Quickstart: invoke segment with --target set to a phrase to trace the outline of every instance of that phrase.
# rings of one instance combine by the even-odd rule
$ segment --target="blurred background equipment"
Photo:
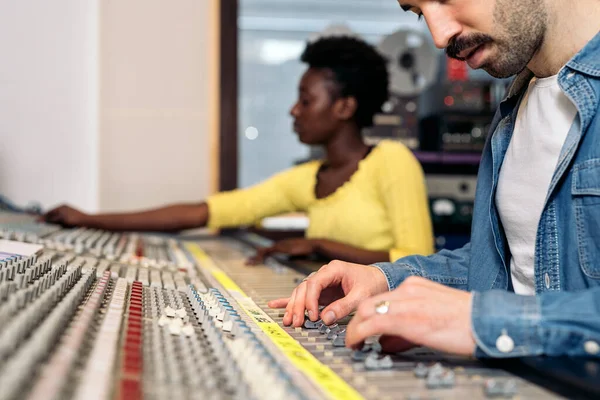
[[[422,93],[419,110],[421,151],[429,151],[466,153],[481,153],[487,137],[490,123],[496,109],[504,94],[506,82],[492,77],[479,71],[470,71],[465,63],[440,55],[442,68],[434,84]]]
[[[390,82],[389,92],[390,96],[388,102],[384,104],[382,113],[377,115],[374,120],[374,126],[365,130],[365,137],[373,144],[382,139],[390,139],[399,140],[412,150],[420,148],[418,121],[418,115],[421,93],[435,82],[439,68],[439,52],[434,46],[429,36],[422,32],[412,29],[402,29],[384,37],[378,47],[389,61],[388,67]]]
[[[480,156],[487,139],[492,118],[505,90],[506,81],[496,79],[481,71],[470,70],[464,62],[452,59],[440,52],[438,56],[441,67],[434,83],[421,93],[418,112],[419,116],[418,134],[420,145],[415,153],[425,171],[437,249],[450,249],[461,247],[470,240],[470,231],[475,195],[476,180]]]

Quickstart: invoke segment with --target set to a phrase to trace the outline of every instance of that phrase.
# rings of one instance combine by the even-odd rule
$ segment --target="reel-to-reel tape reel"
[[[390,81],[389,91],[390,95],[389,100],[384,104],[382,112],[374,117],[374,126],[365,131],[365,138],[373,144],[383,139],[392,139],[400,141],[412,149],[419,149],[419,120],[418,115],[420,95],[436,81],[440,68],[440,50],[436,49],[428,35],[420,31],[409,29],[401,29],[383,38],[378,47],[381,52],[388,60],[388,66]]]

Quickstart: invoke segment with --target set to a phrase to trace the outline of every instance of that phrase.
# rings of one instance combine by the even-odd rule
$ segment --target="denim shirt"
[[[558,78],[560,87],[576,106],[578,112],[561,151],[547,194],[537,230],[534,261],[536,296],[523,296],[513,293],[509,270],[511,254],[496,206],[495,198],[500,169],[512,135],[519,104],[533,75],[526,69],[515,80],[507,96],[498,109],[491,128],[491,135],[484,149],[479,169],[470,243],[460,249],[440,252],[432,256],[410,256],[391,263],[375,264],[386,276],[390,290],[394,289],[409,275],[419,276],[456,288],[473,292],[472,327],[476,344],[475,355],[481,357],[514,357],[540,355],[563,355],[600,357],[600,116],[597,112],[600,99],[600,32],[560,70]]]

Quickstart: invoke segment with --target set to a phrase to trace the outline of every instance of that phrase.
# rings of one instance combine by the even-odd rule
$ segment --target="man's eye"
[[[422,20],[424,17],[422,11],[419,9],[414,7],[409,10],[418,16],[418,20]]]
[[[400,4],[400,0],[399,3],[402,9],[407,12],[411,12],[417,15],[418,16],[418,20],[422,20],[424,17],[420,9],[416,7],[408,5],[404,5]]]

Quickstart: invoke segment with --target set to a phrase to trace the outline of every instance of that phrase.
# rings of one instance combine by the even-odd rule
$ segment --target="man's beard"
[[[495,48],[498,54],[494,57],[490,57],[480,68],[497,78],[506,78],[519,73],[525,68],[540,47],[543,42],[546,29],[547,14],[542,0],[528,0],[522,4],[520,0],[497,0],[494,11],[494,23],[496,34],[491,35],[480,33],[476,33],[452,39],[446,49],[446,53],[450,57],[465,61],[458,55],[463,51],[470,48],[474,50],[479,46],[485,44],[490,44],[489,49]]]

